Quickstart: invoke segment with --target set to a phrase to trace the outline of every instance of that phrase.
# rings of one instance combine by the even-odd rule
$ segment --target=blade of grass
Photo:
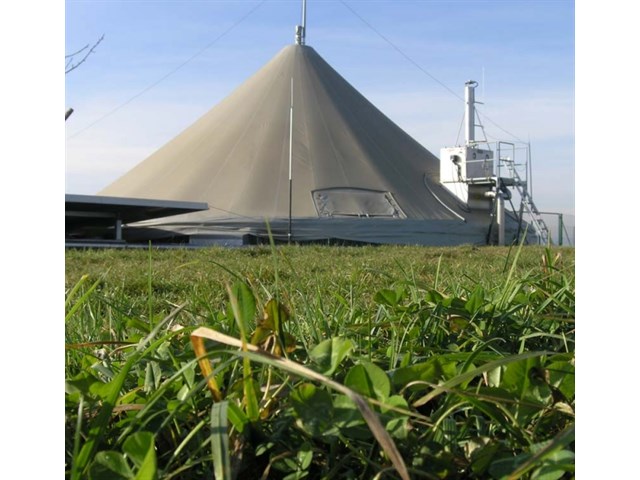
[[[73,305],[69,311],[65,316],[65,323],[69,322],[68,321],[74,314],[84,303],[101,282],[101,279],[97,279],[92,285]],[[67,295],[67,299],[65,301],[65,309],[69,305],[73,297],[77,292],[80,287],[88,277],[87,275],[84,275],[78,282],[74,287],[72,291]]]
[[[279,299],[280,292],[279,289],[279,278],[278,257],[274,238],[271,229],[270,224],[267,218],[265,218],[265,222],[266,226],[274,264],[275,298]]]
[[[191,336],[191,340],[195,354],[202,372],[207,382],[207,385],[212,394],[214,401],[219,403],[222,399],[222,396],[212,370],[202,338]]]
[[[150,239],[148,246],[148,278],[147,282],[148,292],[147,302],[148,312],[148,320],[150,330],[153,326],[153,299],[152,276],[152,244]]]
[[[158,480],[157,467],[157,460],[155,446],[155,436],[150,432],[136,432],[128,438],[123,445],[123,450],[128,458],[130,458],[139,470],[133,480]]]
[[[507,304],[506,300],[509,293],[513,288],[511,280],[514,276],[520,255],[521,255],[526,237],[526,230],[516,252],[508,274],[503,285],[503,289],[500,298],[497,303],[498,310],[504,310]]]
[[[185,447],[196,435],[206,424],[206,420],[201,420],[185,437],[172,454],[170,461],[165,468],[166,469],[174,460],[178,458],[180,453]]]
[[[79,400],[78,407],[78,416],[76,424],[76,430],[74,435],[73,454],[73,459],[77,458],[78,454],[80,450],[80,445],[82,428],[82,424],[84,405],[84,397],[85,396],[81,395]],[[72,470],[73,472],[73,465]]]
[[[215,480],[231,480],[231,466],[229,448],[227,413],[228,401],[218,402],[213,404],[211,414],[211,441]]]
[[[294,321],[296,325],[299,335],[299,337],[303,344],[305,351],[308,353],[311,349],[305,336],[303,330],[299,317],[293,309],[291,312],[291,317]],[[285,262],[291,270],[293,274],[294,278],[303,278],[303,276],[299,274],[291,261],[287,255],[282,255]],[[308,304],[305,294],[301,296],[303,303]],[[292,305],[292,302],[288,302],[289,305]]]
[[[509,356],[495,361],[489,362],[479,367],[459,375],[437,387],[432,391],[414,402],[412,407],[418,407],[427,403],[439,395],[458,385],[474,378],[474,377],[483,373],[508,364],[514,362],[525,359],[532,358],[549,354],[554,352],[528,352],[523,354]]]
[[[544,458],[557,450],[562,448],[575,440],[575,425],[573,422],[561,432],[547,445],[521,465],[507,477],[507,480],[516,480],[522,478],[522,476],[537,465],[539,461],[543,460]]]
[[[437,266],[434,283],[434,290],[438,291],[438,286],[439,282],[440,274],[442,259],[442,255],[443,254],[439,255]]]
[[[158,432],[170,424],[178,413],[176,409],[168,415],[163,415],[162,423],[158,426],[154,427],[148,425],[152,421],[153,413],[158,411],[157,404],[164,399],[167,391],[171,389],[172,384],[179,378],[183,376],[183,371],[191,367],[191,362],[187,362],[181,369],[165,380],[147,401],[132,421],[124,428],[117,441],[118,444],[132,432],[137,430],[152,429]],[[207,384],[205,377],[202,382],[198,382],[192,389],[194,392],[199,391]],[[222,370],[226,369],[234,360],[230,359],[221,364],[218,368]],[[206,355],[211,356],[208,352]],[[196,361],[195,357],[192,362]]]
[[[363,397],[351,389],[320,374],[286,358],[276,357],[252,345],[248,345],[237,339],[205,327],[201,327],[192,332],[192,336],[201,337],[241,349],[241,351],[233,353],[256,361],[277,367],[283,370],[310,380],[314,380],[349,397],[356,405],[369,427],[372,433],[391,461],[403,480],[409,480],[409,475],[404,461],[395,444],[376,415]]]
[[[240,331],[241,339],[241,350],[247,351],[248,322],[250,321],[250,316],[255,315],[255,301],[248,287],[243,283],[239,283],[233,289],[227,285],[227,290],[230,300],[232,309]],[[259,418],[259,403],[256,392],[254,388],[250,362],[250,358],[243,358],[243,379],[244,399],[247,411],[247,415],[252,422]]]
[[[85,274],[81,276],[81,277],[76,283],[71,290],[66,296],[65,303],[65,308],[67,308],[71,302],[71,301],[81,287],[83,283],[87,280],[89,276],[88,274]]]
[[[145,348],[159,332],[163,325],[171,320],[186,306],[184,304],[173,311],[166,317],[150,332],[148,336],[141,340],[123,367],[110,383],[109,392],[103,403],[101,410],[92,425],[89,431],[87,441],[82,447],[77,457],[74,457],[71,472],[71,480],[79,480],[84,473],[94,455],[99,443],[107,427],[119,394],[131,369],[135,364],[146,352],[155,348],[155,344],[145,350]]]
[[[127,341],[108,341],[98,341],[81,343],[69,344],[65,344],[65,350],[71,350],[92,347],[107,345],[134,345],[134,343]]]

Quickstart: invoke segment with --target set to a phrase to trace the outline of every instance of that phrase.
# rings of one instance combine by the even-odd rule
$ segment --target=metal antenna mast
[[[306,0],[302,0],[302,25],[296,25],[296,33],[295,40],[297,45],[305,45],[306,29]]]
[[[291,77],[291,91],[289,123],[290,128],[289,135],[289,207],[288,230],[288,243],[291,243],[292,237],[292,190],[293,186],[292,169],[293,130],[293,77]],[[305,45],[306,25],[306,0],[302,0],[302,25],[297,25],[295,29],[295,39],[296,45]]]
[[[291,91],[290,104],[289,127],[290,125],[289,134],[289,206],[288,229],[288,243],[291,244],[292,234],[292,158],[293,136],[293,77],[291,77]]]

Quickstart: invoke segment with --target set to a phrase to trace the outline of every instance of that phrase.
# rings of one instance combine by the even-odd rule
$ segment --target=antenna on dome
[[[290,101],[289,130],[289,206],[288,229],[288,243],[291,244],[292,234],[292,165],[293,132],[293,77],[291,77],[291,94]]]
[[[296,45],[305,45],[306,27],[306,0],[302,0],[302,25],[297,25],[295,31],[296,32],[295,39]]]

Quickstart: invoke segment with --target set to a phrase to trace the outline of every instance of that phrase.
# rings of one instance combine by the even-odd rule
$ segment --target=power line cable
[[[460,100],[464,102],[464,99],[440,80],[426,70],[390,40],[369,23],[343,0],[339,1],[355,16],[384,40],[399,53],[412,64],[429,77],[444,88],[450,93]],[[488,116],[483,115],[485,119],[486,119],[496,127],[520,142],[526,143],[500,126],[495,122],[491,120]]]
[[[454,91],[426,70],[405,53],[398,47],[368,22],[347,4],[345,1],[341,0],[341,3],[349,10],[366,25],[370,28],[379,36],[395,49],[399,53],[406,59],[425,74],[444,88],[457,98],[463,101],[465,100]]]
[[[520,142],[524,144],[528,143],[524,141],[520,139],[520,138],[501,127],[487,116],[488,115],[482,114],[482,115],[486,121],[487,120],[494,125],[494,126],[508,135],[509,135]],[[476,107],[476,112],[478,112],[479,113],[477,108]]]
[[[69,136],[68,138],[73,138],[79,135],[115,113],[162,82],[202,54],[230,32],[257,10],[267,0],[262,0],[247,13],[219,35],[208,44],[183,62],[156,81],[118,106],[113,109],[85,127]]]

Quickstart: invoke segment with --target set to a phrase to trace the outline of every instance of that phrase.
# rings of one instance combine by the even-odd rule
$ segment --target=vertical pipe
[[[301,44],[305,46],[306,40],[306,0],[303,0],[302,5],[302,35]]]
[[[290,125],[289,134],[289,197],[289,208],[288,231],[288,243],[292,242],[291,241],[292,235],[292,147],[293,125],[293,77],[291,77],[291,85],[290,110],[289,121]]]
[[[477,86],[477,82],[470,80],[465,83],[465,135],[466,145],[469,146],[475,143],[475,87]]]
[[[528,143],[527,154],[527,169],[526,189],[528,193],[532,198],[533,195],[532,176],[531,153],[531,145],[529,141]]]
[[[498,246],[505,246],[505,215],[504,200],[502,192],[498,191],[496,194],[497,206],[497,214],[498,240]]]

